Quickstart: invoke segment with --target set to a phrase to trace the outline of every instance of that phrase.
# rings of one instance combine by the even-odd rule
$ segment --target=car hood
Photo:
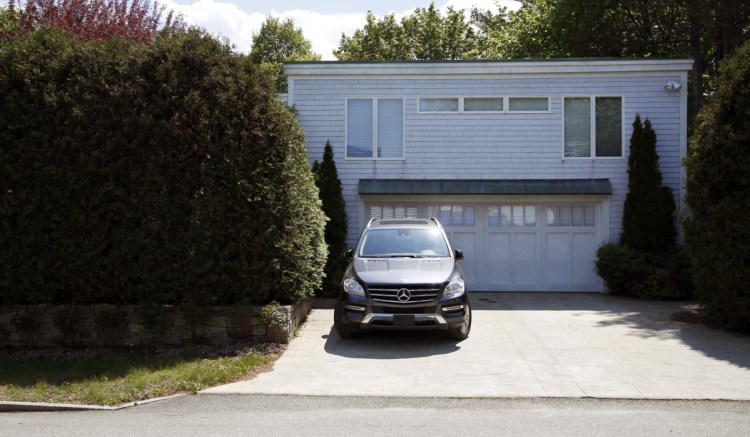
[[[452,258],[354,258],[354,269],[361,280],[367,284],[418,284],[441,283],[448,280],[454,269],[455,260]]]

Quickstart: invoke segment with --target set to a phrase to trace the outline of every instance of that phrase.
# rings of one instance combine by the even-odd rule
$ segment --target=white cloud
[[[197,0],[193,3],[180,5],[172,0],[166,0],[162,3],[169,9],[182,14],[188,23],[203,27],[212,34],[227,37],[239,52],[249,52],[251,45],[253,32],[257,32],[267,15],[261,13],[249,13],[242,10],[235,3],[212,0]],[[313,51],[321,55],[324,60],[334,60],[332,51],[338,47],[342,33],[349,35],[365,24],[366,12],[358,13],[344,13],[326,14],[309,10],[296,9],[284,11],[272,11],[270,15],[281,19],[292,18],[297,26],[302,28],[304,36],[312,42]],[[458,9],[464,9],[468,11],[474,6],[484,9],[497,10],[496,3],[508,6],[516,10],[521,4],[510,0],[448,0],[441,9],[445,9],[449,4]],[[398,18],[413,12],[414,8],[394,12]]]
[[[353,34],[356,29],[364,26],[366,19],[366,13],[324,14],[317,12],[305,10],[283,11],[277,15],[275,12],[271,15],[280,17],[281,19],[292,18],[296,26],[302,28],[304,36],[313,43],[313,51],[321,55],[324,60],[334,60],[335,58],[331,52],[338,47],[342,33],[349,35]]]

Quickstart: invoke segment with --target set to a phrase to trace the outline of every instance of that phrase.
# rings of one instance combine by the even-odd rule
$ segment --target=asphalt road
[[[182,397],[115,411],[60,412],[52,413],[0,413],[0,436],[101,436],[239,435],[252,436],[340,436],[363,435],[383,436],[446,435],[530,435],[581,436],[589,435],[626,436],[642,435],[655,436],[735,436],[750,435],[750,402],[724,401],[665,401],[537,398],[513,399],[396,398],[390,397],[325,397],[202,394]]]

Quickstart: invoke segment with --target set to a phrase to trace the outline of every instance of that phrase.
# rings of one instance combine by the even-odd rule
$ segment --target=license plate
[[[414,326],[415,322],[415,315],[394,315],[393,320],[394,326],[405,327],[410,326]]]

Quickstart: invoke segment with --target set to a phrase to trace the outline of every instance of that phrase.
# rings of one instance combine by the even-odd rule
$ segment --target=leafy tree
[[[347,247],[346,243],[347,229],[347,218],[342,191],[342,185],[337,172],[332,146],[329,140],[325,146],[322,164],[316,160],[313,164],[313,172],[317,175],[316,182],[319,189],[324,213],[328,218],[325,228],[325,240],[328,246],[328,257],[325,268],[325,276],[322,289],[324,295],[332,297],[338,295],[345,267],[344,253]]]
[[[479,53],[485,58],[544,58],[567,57],[670,57],[690,54],[696,60],[692,75],[692,113],[698,113],[704,93],[713,89],[713,78],[719,61],[734,51],[750,34],[750,3],[746,0],[727,0],[718,2],[706,0],[535,0],[522,2],[521,9],[509,13],[501,9],[497,15],[477,10],[473,12],[484,50]]]
[[[114,38],[84,42],[73,34],[44,26],[35,32],[20,34],[0,44],[0,176],[0,303],[174,303],[213,304],[290,302],[312,295],[320,285],[326,256],[323,215],[304,146],[304,136],[291,111],[271,93],[273,79],[259,72],[247,56],[233,53],[230,47],[199,30],[161,33],[149,44]]]
[[[633,132],[630,142],[630,153],[628,163],[628,193],[624,204],[623,219],[623,229],[620,239],[621,243],[633,249],[650,254],[667,254],[675,247],[676,231],[674,218],[675,204],[671,189],[662,186],[662,176],[658,166],[658,155],[656,151],[656,135],[648,118],[643,124],[638,114],[633,123]]]
[[[301,28],[295,27],[292,18],[281,21],[277,18],[268,16],[258,32],[254,33],[250,55],[252,62],[260,66],[276,77],[276,87],[279,92],[287,92],[287,79],[283,72],[283,61],[316,61],[321,59],[320,55],[312,52],[312,44],[304,36]]]
[[[708,315],[729,328],[750,332],[750,239],[750,129],[750,42],[746,42],[737,53],[722,64],[715,91],[699,114],[687,161],[687,201],[691,213],[684,221],[686,245],[692,262],[696,296],[703,304]]]
[[[142,42],[150,42],[161,29],[183,29],[185,25],[181,18],[175,17],[171,10],[164,17],[165,7],[149,0],[27,0],[17,13],[20,29],[28,33],[44,25],[60,28],[79,36],[84,41],[106,38],[116,36]],[[9,5],[10,11],[16,11],[15,2],[11,0]]]
[[[476,50],[477,42],[476,35],[470,23],[466,21],[463,10],[459,10],[449,7],[445,16],[436,8],[434,2],[427,8],[417,8],[413,14],[404,17],[399,24],[393,14],[386,15],[382,20],[378,20],[372,12],[368,12],[367,21],[364,27],[355,31],[352,36],[342,35],[338,49],[333,52],[338,60],[347,61],[388,60],[455,60],[464,59]]]

